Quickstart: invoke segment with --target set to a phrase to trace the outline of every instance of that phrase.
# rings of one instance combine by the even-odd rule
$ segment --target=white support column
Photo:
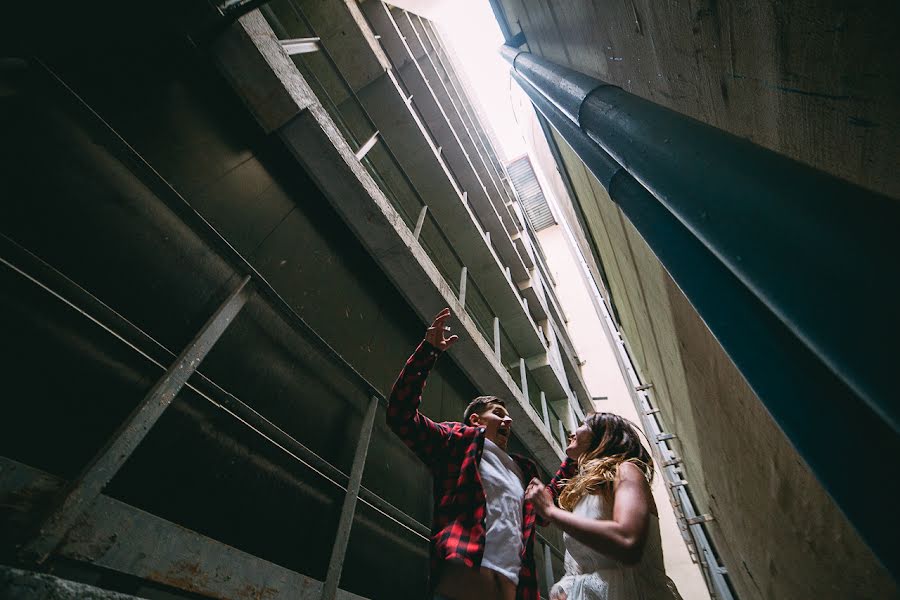
[[[548,431],[552,430],[551,429],[548,406],[547,403],[545,393],[541,390],[540,396],[541,406],[545,425]]]
[[[519,362],[520,376],[520,383],[521,389],[526,401],[526,403],[529,402],[528,385],[527,381],[525,359],[521,357]]]
[[[461,270],[459,288],[459,301],[463,308],[465,307],[466,286],[467,282],[467,269],[464,265]]]
[[[577,401],[573,392],[570,389],[568,393],[570,404],[574,413],[575,421],[576,424],[584,420],[585,415],[582,409],[579,405]]]
[[[493,324],[494,350],[497,361],[500,362],[502,358],[501,352],[500,333],[500,321],[498,317],[494,317]]]
[[[379,131],[375,131],[375,133],[359,148],[355,154],[356,158],[361,161],[371,149],[377,142],[379,138]]]
[[[293,55],[320,51],[320,37],[311,37],[309,38],[302,38],[281,40],[280,43],[288,55]]]
[[[418,240],[420,236],[428,208],[428,205],[423,205],[418,216],[414,232],[414,237]]]

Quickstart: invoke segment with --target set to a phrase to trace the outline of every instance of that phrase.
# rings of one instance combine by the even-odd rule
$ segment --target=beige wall
[[[556,225],[538,232],[538,240],[546,255],[551,274],[556,282],[555,290],[568,320],[568,329],[578,356],[583,360],[582,373],[589,392],[594,397],[605,396],[609,399],[594,402],[595,410],[617,413],[639,425],[639,418],[613,353],[613,349],[608,342],[590,296],[576,255],[563,227]],[[677,524],[662,477],[658,472],[653,485],[654,497],[659,511],[661,532],[666,570],[686,600],[707,600],[709,595],[699,566],[693,563]]]
[[[858,122],[897,123],[896,85],[900,72],[888,45],[873,44],[885,22],[896,22],[896,3],[872,3],[851,12],[830,2],[790,5],[728,1],[699,8],[681,3],[638,2],[601,4],[580,0],[564,3],[500,0],[506,20],[525,33],[531,51],[850,181],[890,195],[897,195],[896,160],[898,138],[891,127],[859,128]],[[584,216],[584,227],[574,227],[579,245],[590,259],[591,246],[600,254],[606,274],[606,296],[615,302],[620,330],[645,381],[653,384],[652,395],[668,430],[678,436],[675,444],[697,510],[715,518],[705,526],[740,600],[900,598],[900,591],[814,476],[641,236],[571,149],[556,135],[562,158]],[[796,35],[815,11],[817,22],[851,22],[838,35]],[[571,224],[577,224],[569,196],[558,196]],[[551,158],[545,171],[554,187],[562,184]],[[590,265],[596,282],[600,282],[595,264]],[[861,73],[885,73],[874,79]]]

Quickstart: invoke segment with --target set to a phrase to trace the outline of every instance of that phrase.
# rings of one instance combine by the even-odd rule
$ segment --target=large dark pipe
[[[570,98],[591,94],[593,83],[584,77],[568,80],[554,102],[513,70],[513,77],[535,106],[575,151],[634,225],[737,366],[797,450],[885,566],[896,575],[900,562],[892,532],[900,530],[900,520],[890,509],[872,510],[873,502],[884,503],[882,459],[900,455],[900,436],[860,398],[690,229],[575,123],[582,106]],[[853,448],[852,452],[835,451],[838,436],[842,448]],[[874,460],[859,460],[859,456],[880,457]]]
[[[501,52],[518,73],[640,182],[824,362],[878,414],[900,433],[900,408],[894,388],[895,338],[900,332],[900,267],[900,236],[895,235],[900,219],[900,202],[866,190],[636,96],[617,87],[507,46]]]

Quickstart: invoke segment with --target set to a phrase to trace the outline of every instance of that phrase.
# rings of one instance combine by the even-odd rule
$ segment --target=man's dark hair
[[[481,414],[491,406],[498,405],[505,408],[505,402],[496,396],[479,396],[470,402],[465,411],[463,417],[463,423],[470,426],[469,419],[472,414]]]

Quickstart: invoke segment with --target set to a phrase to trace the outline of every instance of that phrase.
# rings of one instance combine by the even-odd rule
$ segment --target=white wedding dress
[[[640,562],[635,565],[627,566],[601,554],[564,533],[565,553],[565,576],[552,587],[550,594],[551,600],[564,597],[568,600],[682,600],[674,584],[665,574],[663,560],[658,517],[651,514],[647,539]],[[611,519],[611,515],[602,497],[598,495],[585,495],[572,512],[583,517],[606,520]]]

